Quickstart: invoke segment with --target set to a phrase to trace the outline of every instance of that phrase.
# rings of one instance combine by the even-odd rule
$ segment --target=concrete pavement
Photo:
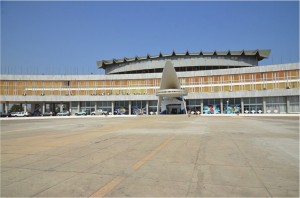
[[[182,116],[148,116],[126,117],[91,117],[51,119],[9,119],[1,121],[1,197],[100,197],[104,196],[113,197],[142,197],[146,196],[157,197],[231,197],[235,196],[246,197],[299,197],[299,117],[249,117],[237,116],[231,117],[205,116]]]

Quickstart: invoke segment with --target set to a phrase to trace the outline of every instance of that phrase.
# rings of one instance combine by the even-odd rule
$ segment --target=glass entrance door
[[[180,114],[181,110],[181,105],[179,104],[169,104],[171,105],[167,105],[167,114]]]

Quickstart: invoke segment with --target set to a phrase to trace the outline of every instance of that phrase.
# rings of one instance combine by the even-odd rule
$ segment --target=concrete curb
[[[72,119],[89,118],[119,118],[124,117],[128,118],[132,117],[136,117],[138,115],[107,115],[109,116],[100,115],[92,116],[89,115],[85,116],[46,116],[28,117],[10,117],[0,118],[0,120],[22,120],[26,119],[30,120],[39,119]]]

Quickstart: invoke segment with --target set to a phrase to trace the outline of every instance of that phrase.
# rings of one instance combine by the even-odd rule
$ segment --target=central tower
[[[161,113],[162,114],[174,114],[187,113],[186,108],[185,100],[184,98],[187,94],[185,90],[186,89],[181,88],[175,69],[171,61],[166,61],[163,71],[162,76],[160,87],[156,94],[158,97],[157,114]]]

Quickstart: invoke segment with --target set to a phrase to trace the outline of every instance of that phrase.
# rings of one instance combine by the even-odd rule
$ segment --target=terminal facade
[[[269,57],[270,50],[241,50],[243,51],[209,52],[192,52],[161,54],[154,56],[149,55],[142,57],[127,58],[97,61],[97,66],[105,70],[105,75],[1,75],[1,96],[2,110],[7,113],[12,104],[18,104],[23,106],[24,111],[33,112],[38,111],[42,113],[51,111],[55,112],[70,111],[72,115],[80,111],[84,111],[88,114],[99,109],[115,114],[121,112],[125,114],[145,114],[152,115],[158,113],[174,114],[187,113],[182,111],[180,100],[184,100],[187,110],[200,114],[232,114],[236,113],[249,114],[287,114],[300,112],[299,103],[299,63],[282,64],[262,66],[258,65],[259,61]],[[158,103],[162,74],[166,61],[171,62],[176,72],[181,88],[186,95],[172,98],[164,98],[165,106],[164,113],[158,108]]]

